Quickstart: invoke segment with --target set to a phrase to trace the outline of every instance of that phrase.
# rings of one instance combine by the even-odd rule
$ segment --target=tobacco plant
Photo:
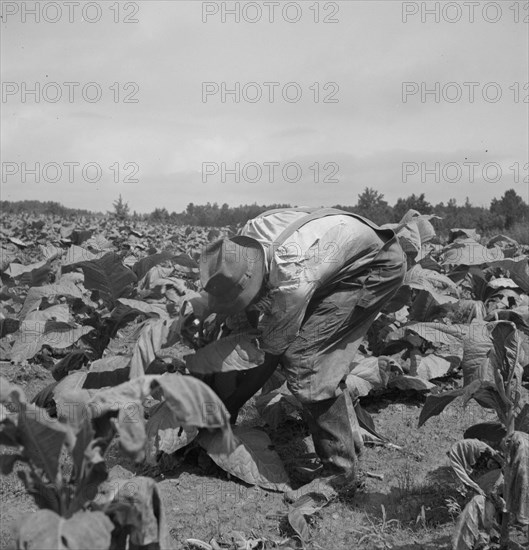
[[[475,493],[462,511],[458,519],[453,537],[454,550],[468,550],[496,546],[503,550],[510,547],[512,528],[524,529],[529,543],[529,392],[522,385],[523,370],[521,361],[523,352],[520,335],[514,324],[506,321],[496,321],[486,325],[493,343],[481,371],[484,375],[462,388],[428,397],[419,419],[419,426],[432,416],[438,414],[454,399],[461,398],[465,406],[472,398],[484,408],[494,410],[497,415],[497,421],[477,424],[466,430],[464,439],[456,443],[448,453],[451,467],[462,482]]]

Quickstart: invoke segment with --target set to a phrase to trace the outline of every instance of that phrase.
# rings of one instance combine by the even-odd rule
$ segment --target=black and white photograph
[[[0,0],[0,548],[21,550],[529,550],[529,4],[528,0]]]

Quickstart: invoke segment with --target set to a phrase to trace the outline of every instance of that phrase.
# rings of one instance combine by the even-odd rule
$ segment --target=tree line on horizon
[[[458,204],[455,198],[434,205],[427,201],[424,193],[417,195],[413,194],[405,198],[399,198],[393,206],[386,201],[382,193],[374,189],[366,187],[358,196],[356,205],[332,205],[338,208],[364,216],[381,225],[400,221],[406,212],[412,209],[424,214],[431,214],[441,217],[434,222],[440,233],[447,233],[449,229],[456,227],[474,228],[483,233],[488,233],[516,229],[522,226],[526,232],[529,227],[529,206],[514,189],[507,190],[500,199],[494,198],[489,207],[473,206],[468,197],[464,204]],[[102,217],[111,215],[121,220],[142,221],[153,223],[162,223],[211,227],[240,226],[261,213],[270,209],[290,207],[294,205],[284,204],[260,205],[256,204],[233,206],[209,202],[203,205],[189,203],[183,212],[170,212],[164,207],[155,209],[150,213],[142,214],[130,211],[129,205],[120,196],[113,204],[113,212],[97,213],[82,209],[72,209],[52,201],[0,201],[0,209],[3,213],[20,214],[48,215],[65,217],[86,216],[95,216]]]

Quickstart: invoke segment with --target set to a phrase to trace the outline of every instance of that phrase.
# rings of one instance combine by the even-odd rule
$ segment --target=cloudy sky
[[[1,49],[2,102],[1,115],[2,200],[57,200],[68,206],[107,211],[120,193],[135,211],[148,212],[159,206],[180,212],[189,203],[267,204],[282,203],[313,205],[354,204],[364,186],[376,188],[393,204],[399,197],[422,192],[433,203],[455,199],[485,205],[511,187],[529,201],[527,177],[529,69],[528,58],[529,27],[524,2],[477,3],[459,10],[454,2],[347,1],[333,2],[239,2],[239,23],[231,13],[237,3],[192,1],[82,2],[79,6],[40,1],[37,17],[32,11],[36,2],[3,2]],[[437,5],[439,13],[423,13],[421,4],[434,11]],[[239,87],[239,96],[221,94]]]

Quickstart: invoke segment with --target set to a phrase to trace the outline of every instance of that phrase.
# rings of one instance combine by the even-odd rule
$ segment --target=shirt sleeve
[[[296,284],[285,281],[277,287],[270,290],[270,295],[272,300],[270,311],[264,314],[259,324],[259,328],[261,332],[261,347],[265,352],[275,355],[282,354],[289,346],[296,337],[302,324],[307,306],[317,286],[314,282],[303,279]]]
[[[316,238],[304,242],[299,240],[299,235],[294,235],[284,245],[275,249],[271,260],[269,278],[271,304],[269,312],[264,315],[260,323],[262,338],[261,345],[266,352],[273,354],[282,354],[289,346],[298,334],[304,318],[307,307],[315,291],[325,280],[342,267],[343,262],[338,258],[331,262],[327,249],[328,240],[325,235],[320,238]]]

